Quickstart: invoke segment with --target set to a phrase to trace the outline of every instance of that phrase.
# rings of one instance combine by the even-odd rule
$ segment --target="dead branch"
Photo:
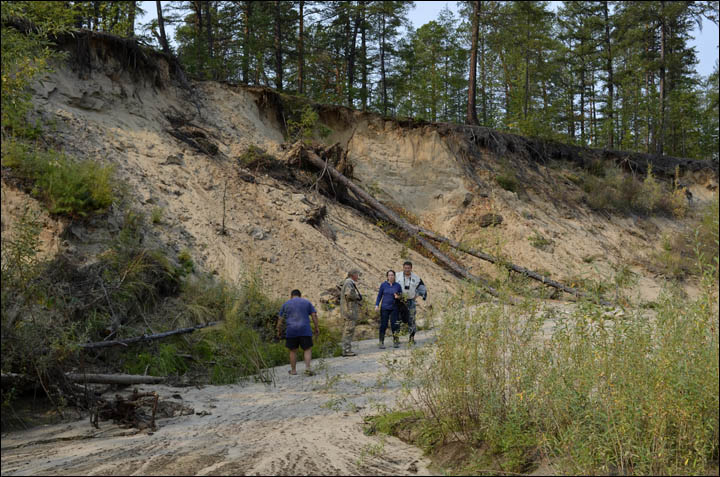
[[[121,340],[105,341],[80,344],[79,347],[83,349],[94,349],[115,346],[125,346],[136,343],[156,340],[179,334],[191,333],[197,330],[223,323],[223,321],[216,321],[197,325],[191,327],[183,328],[165,332],[149,335],[145,335]]]
[[[162,382],[166,379],[164,377],[122,374],[93,374],[71,373],[66,373],[65,376],[69,381],[73,382],[99,384],[129,385],[144,384],[157,384]]]

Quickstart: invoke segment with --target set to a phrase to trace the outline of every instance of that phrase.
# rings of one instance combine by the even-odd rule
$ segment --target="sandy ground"
[[[173,388],[165,386],[143,386],[141,390],[158,392],[163,400],[175,400],[193,408],[197,414],[159,420],[159,429],[154,433],[121,428],[109,422],[101,422],[99,430],[94,429],[86,419],[71,423],[45,426],[26,431],[13,432],[2,436],[2,475],[350,475],[429,475],[429,461],[420,450],[393,437],[381,435],[367,436],[363,433],[363,417],[396,404],[400,384],[388,377],[386,365],[408,354],[404,340],[400,349],[378,350],[376,340],[359,341],[354,346],[360,354],[352,358],[332,358],[314,361],[317,374],[311,378],[302,374],[304,364],[298,364],[298,376],[288,376],[289,365],[274,368],[275,386],[257,383],[220,386]],[[420,332],[417,343],[423,347],[433,340],[432,332]]]

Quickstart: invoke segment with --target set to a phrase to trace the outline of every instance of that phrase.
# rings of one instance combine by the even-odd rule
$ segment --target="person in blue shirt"
[[[386,274],[387,280],[380,285],[379,291],[377,296],[375,310],[380,309],[381,317],[379,335],[379,349],[385,349],[384,342],[385,333],[388,326],[388,321],[390,321],[391,329],[393,336],[393,345],[395,348],[399,347],[399,340],[397,335],[398,325],[398,307],[395,301],[401,297],[402,289],[399,284],[395,282],[395,272],[389,269]]]
[[[310,375],[314,374],[311,368],[311,349],[313,345],[312,337],[318,335],[319,331],[317,313],[311,302],[301,297],[301,293],[298,289],[291,291],[291,299],[284,303],[279,313],[279,317],[277,327],[277,334],[279,338],[281,334],[281,328],[283,321],[286,323],[286,346],[289,350],[289,355],[291,368],[288,374],[297,375],[296,369],[297,353],[298,346],[302,347],[304,352],[305,374]],[[311,330],[310,317],[312,317],[314,327],[314,331]]]

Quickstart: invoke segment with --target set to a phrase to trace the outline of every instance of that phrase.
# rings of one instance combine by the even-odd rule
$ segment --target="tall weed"
[[[449,303],[440,326],[436,346],[414,350],[407,364],[394,369],[403,379],[410,401],[446,439],[456,440],[486,451],[477,454],[474,468],[488,468],[508,472],[525,472],[533,468],[542,455],[549,457],[554,467],[566,473],[591,474],[703,474],[718,464],[718,290],[714,277],[716,266],[705,263],[702,294],[696,299],[687,299],[668,289],[654,310],[628,310],[612,313],[591,302],[580,302],[568,314],[542,313],[530,303],[512,307],[497,303],[477,303],[471,289]]]

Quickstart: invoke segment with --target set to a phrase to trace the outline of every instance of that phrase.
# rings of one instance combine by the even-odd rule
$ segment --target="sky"
[[[697,67],[698,73],[703,76],[707,76],[712,73],[715,64],[718,60],[718,41],[719,35],[718,26],[704,18],[701,32],[696,28],[691,45],[695,47],[698,54],[699,63]],[[453,11],[457,12],[457,1],[420,1],[415,3],[415,7],[410,11],[409,18],[415,29],[438,17],[439,13],[446,5]],[[147,13],[139,18],[139,23],[145,23],[156,18],[156,6],[154,1],[143,1],[141,6]],[[170,26],[165,30],[172,40],[174,34],[174,28]],[[550,1],[551,7],[555,11],[561,2],[557,1]]]

